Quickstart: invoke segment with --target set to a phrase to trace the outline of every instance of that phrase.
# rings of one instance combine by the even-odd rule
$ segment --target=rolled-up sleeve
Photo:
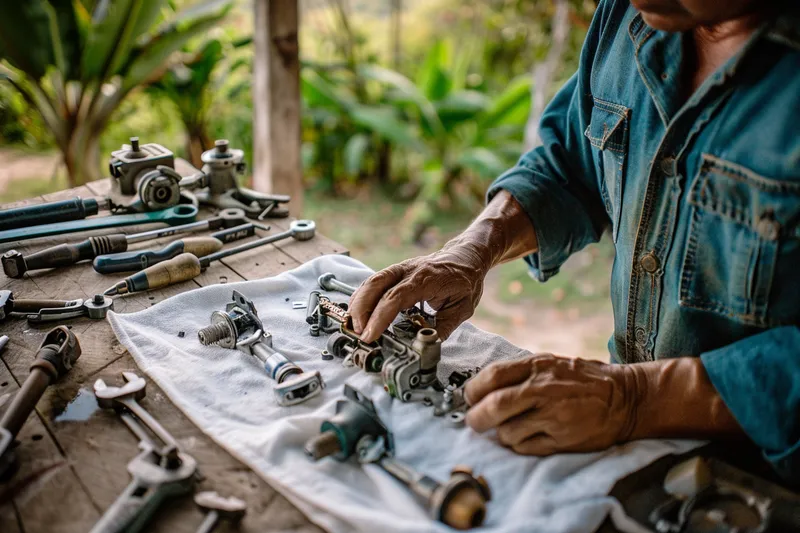
[[[599,190],[599,182],[589,142],[583,135],[591,117],[592,101],[590,86],[591,67],[604,24],[604,10],[609,2],[603,2],[595,15],[581,54],[579,70],[556,95],[543,113],[539,126],[540,145],[522,156],[517,165],[496,179],[487,192],[487,202],[501,190],[506,190],[519,202],[529,216],[537,237],[539,251],[525,258],[535,278],[543,282],[555,274],[570,255],[592,242],[596,242],[609,222]]]
[[[701,355],[701,359],[711,381],[732,414],[749,437],[763,450],[764,456],[784,478],[796,484],[800,484],[800,327],[787,326],[772,329],[710,352]]]

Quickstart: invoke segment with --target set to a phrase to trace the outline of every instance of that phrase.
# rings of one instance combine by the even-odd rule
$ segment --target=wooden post
[[[303,198],[301,155],[301,132],[298,35],[298,0],[254,0],[254,44],[255,50],[253,70],[254,136],[253,156],[254,164],[253,186],[256,190],[271,193],[292,195],[290,207],[292,217],[298,217],[302,214]]]

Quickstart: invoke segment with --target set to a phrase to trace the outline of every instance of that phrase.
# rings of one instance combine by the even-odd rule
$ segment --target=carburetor
[[[167,208],[179,204],[181,195],[180,186],[181,176],[174,171],[174,155],[170,150],[159,144],[151,143],[140,145],[138,137],[130,137],[130,145],[123,145],[121,149],[112,152],[109,165],[109,171],[113,179],[110,196],[112,204],[125,211],[153,211]],[[132,201],[129,197],[137,194],[137,199]]]
[[[232,301],[226,305],[225,311],[215,311],[211,317],[212,324],[198,331],[198,337],[202,345],[218,345],[224,348],[237,349],[258,359],[263,365],[269,377],[276,381],[275,392],[278,404],[284,406],[294,405],[305,401],[319,394],[325,385],[318,371],[306,372],[273,348],[272,335],[265,330],[253,303],[237,291],[233,291]]]

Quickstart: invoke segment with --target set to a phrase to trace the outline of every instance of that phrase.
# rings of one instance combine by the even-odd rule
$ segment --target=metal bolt
[[[325,273],[318,278],[318,284],[323,290],[332,291],[337,291],[347,295],[351,295],[355,292],[356,288],[337,280],[333,273]]]
[[[198,336],[202,345],[211,345],[228,339],[235,338],[235,333],[230,326],[228,322],[218,322],[205,327],[198,331]]]
[[[101,294],[95,294],[93,297],[93,303],[98,304],[103,304],[104,302],[104,296]]]
[[[139,152],[140,148],[139,143],[139,138],[137,137],[131,137],[130,139],[131,147],[131,151],[135,152]]]

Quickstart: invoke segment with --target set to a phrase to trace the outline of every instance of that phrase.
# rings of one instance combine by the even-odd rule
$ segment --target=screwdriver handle
[[[2,258],[3,270],[10,278],[21,278],[26,271],[61,267],[71,265],[84,260],[89,260],[99,255],[122,252],[127,250],[128,243],[125,234],[113,234],[104,236],[91,237],[78,243],[62,244],[47,248],[26,256],[16,252],[7,252]]]
[[[220,250],[224,244],[219,240],[212,237],[191,237],[175,241],[160,249],[154,250],[142,250],[130,252],[99,256],[94,259],[93,266],[95,271],[104,274],[142,270],[175,257],[183,253],[190,253],[200,257]]]
[[[201,271],[200,261],[196,256],[190,253],[182,253],[176,257],[149,267],[148,268],[130,276],[123,280],[128,292],[134,292],[167,287],[183,281],[191,280],[200,275]],[[116,284],[119,286],[123,282]]]

